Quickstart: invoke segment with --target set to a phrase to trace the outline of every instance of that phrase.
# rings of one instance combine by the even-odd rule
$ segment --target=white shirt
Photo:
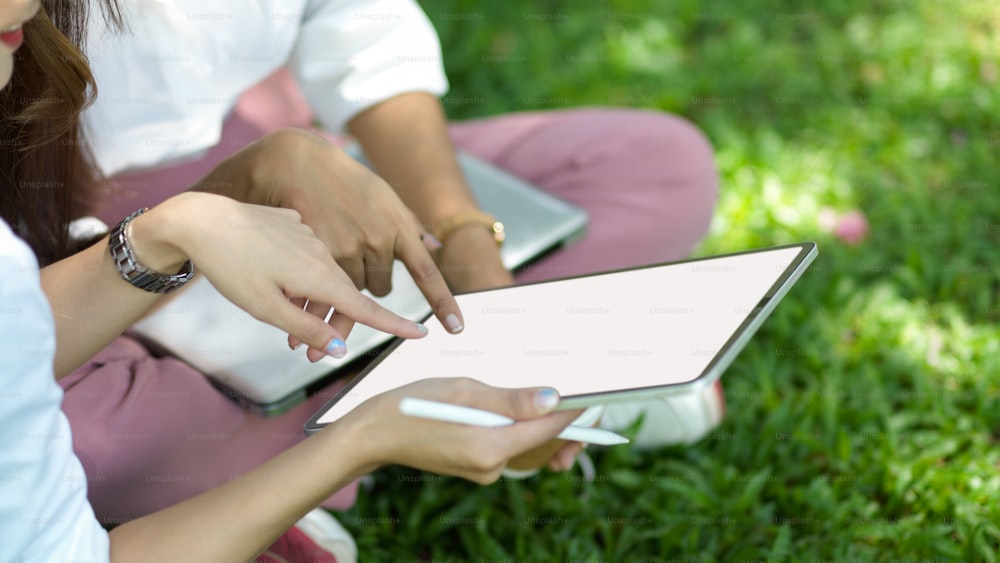
[[[97,520],[87,500],[87,480],[81,464],[73,451],[69,423],[60,408],[63,393],[55,381],[52,369],[55,346],[55,330],[51,311],[40,286],[37,262],[27,246],[13,235],[5,222],[0,219],[0,561],[36,562],[71,561],[89,562],[109,561],[109,538]]]
[[[108,176],[129,169],[146,168],[199,154],[219,142],[223,122],[243,92],[282,66],[288,66],[324,128],[340,132],[351,117],[368,107],[407,91],[425,91],[441,96],[447,89],[439,41],[431,23],[413,0],[123,0],[127,32],[109,32],[95,1],[86,48],[98,85],[98,101],[84,116],[98,167]]]

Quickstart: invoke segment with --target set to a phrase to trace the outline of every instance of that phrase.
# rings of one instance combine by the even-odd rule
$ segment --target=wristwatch
[[[167,275],[156,272],[142,265],[136,258],[128,237],[128,226],[131,221],[145,212],[148,208],[142,208],[132,213],[118,224],[109,234],[109,251],[116,268],[123,279],[136,287],[145,291],[161,294],[166,294],[174,291],[191,280],[194,274],[194,266],[190,260],[186,261],[179,272],[173,275]]]
[[[469,211],[454,215],[438,222],[430,227],[428,231],[443,244],[458,229],[470,226],[481,226],[487,228],[491,233],[498,246],[502,245],[506,237],[503,223],[491,215],[480,211]]]

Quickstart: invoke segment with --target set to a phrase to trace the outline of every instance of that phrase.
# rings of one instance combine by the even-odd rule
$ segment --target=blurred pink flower
[[[868,236],[870,229],[866,216],[862,212],[857,210],[853,210],[840,216],[834,228],[834,233],[840,240],[849,245],[855,245],[860,243]]]
[[[832,209],[824,207],[820,211],[818,220],[820,228],[824,231],[831,232],[844,243],[850,245],[857,245],[867,237],[870,231],[870,226],[864,214],[858,210],[853,210],[839,215]]]

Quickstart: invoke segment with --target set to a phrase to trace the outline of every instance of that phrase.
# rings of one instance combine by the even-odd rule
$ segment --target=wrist
[[[500,255],[500,247],[497,243],[493,231],[483,225],[469,224],[455,229],[442,242],[442,247],[438,252],[438,256],[449,254],[452,249],[474,249],[475,254],[486,253]]]
[[[368,474],[383,466],[390,464],[386,450],[386,442],[376,436],[370,422],[364,414],[358,416],[356,412],[343,417],[322,430],[310,439],[323,441],[323,451],[328,452],[334,452],[342,459],[348,459],[347,470],[349,475],[358,476]],[[350,456],[345,456],[345,452],[350,452]],[[369,412],[366,408],[365,413]]]
[[[454,236],[460,236],[464,233],[475,232],[481,237],[486,234],[495,246],[499,247],[506,238],[503,223],[493,216],[478,209],[474,209],[451,215],[434,223],[427,225],[427,230],[445,247]]]
[[[150,269],[163,274],[172,274],[182,267],[185,261],[192,259],[184,249],[188,247],[187,241],[196,229],[197,206],[189,205],[195,198],[187,194],[182,194],[166,201],[133,220],[128,227],[128,235],[137,260]]]
[[[446,281],[453,291],[460,292],[507,286],[514,283],[514,279],[503,263],[500,251],[491,233],[484,228],[469,228],[456,231],[449,239],[435,254],[435,260]]]

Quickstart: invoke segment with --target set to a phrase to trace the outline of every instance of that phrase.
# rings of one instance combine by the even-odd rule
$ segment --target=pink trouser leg
[[[274,418],[262,418],[244,410],[210,385],[204,375],[176,359],[152,357],[142,345],[127,337],[120,337],[84,366],[59,381],[65,392],[63,408],[71,424],[75,449],[87,473],[89,498],[99,519],[106,524],[120,523],[183,501],[246,472],[304,439],[302,424],[342,386],[337,382],[288,412]],[[357,488],[356,481],[343,489],[326,504],[342,510],[354,504]]]
[[[539,186],[551,194],[586,209],[591,218],[584,238],[532,265],[517,277],[519,283],[684,258],[707,233],[717,195],[718,181],[711,148],[703,135],[686,120],[667,114],[637,110],[588,108],[571,110],[518,114],[454,124],[451,130],[456,146]]]

